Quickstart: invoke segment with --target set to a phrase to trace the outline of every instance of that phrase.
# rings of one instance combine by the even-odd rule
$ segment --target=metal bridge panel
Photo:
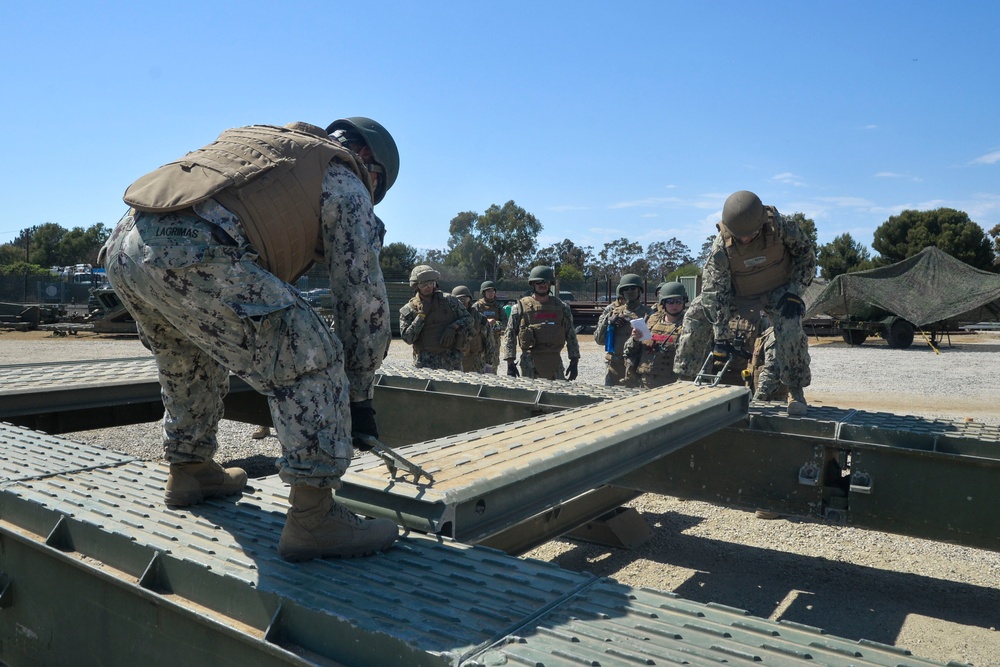
[[[538,609],[560,600],[592,578],[546,564],[516,560],[489,549],[469,547],[434,538],[411,534],[384,555],[354,560],[319,560],[301,564],[285,563],[275,549],[287,506],[287,488],[277,478],[255,481],[256,489],[234,502],[219,498],[182,511],[161,505],[166,466],[133,462],[113,467],[8,483],[0,491],[0,531],[4,540],[15,539],[74,569],[93,569],[90,576],[115,573],[97,599],[123,595],[170,607],[169,614],[188,617],[205,616],[204,623],[242,636],[241,642],[253,645],[267,634],[273,650],[305,653],[350,664],[453,664],[453,657],[500,637]],[[0,549],[0,567],[14,579],[20,595],[11,608],[0,611],[0,617],[17,618],[23,627],[45,627],[47,636],[39,640],[70,652],[80,633],[52,622],[59,610],[37,611],[30,600],[45,590],[31,591],[23,572],[28,559]],[[139,615],[129,620],[133,630],[156,644],[157,620]],[[0,621],[4,642],[18,637],[18,628]],[[110,664],[131,664],[124,658]]]
[[[369,515],[387,516],[404,522],[419,517],[410,527],[448,534],[463,542],[479,540],[640,467],[746,416],[748,400],[746,389],[731,387],[699,388],[689,384],[679,384],[558,413],[419,443],[405,449],[405,457],[434,476],[433,484],[413,484],[410,476],[391,477],[379,458],[369,454],[356,459],[339,495]]]
[[[597,664],[606,667],[677,664],[695,665],[756,664],[766,667],[809,664],[833,667],[925,667],[933,664],[892,646],[835,638],[818,629],[791,623],[776,623],[753,617],[744,611],[720,605],[690,602],[670,593],[628,587],[603,579],[519,630],[505,642],[485,649],[461,663],[465,667],[516,664],[562,667]]]

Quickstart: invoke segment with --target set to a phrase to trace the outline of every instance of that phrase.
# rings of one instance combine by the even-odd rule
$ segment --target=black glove
[[[567,380],[571,381],[575,380],[578,376],[578,359],[574,358],[575,359],[570,359],[568,367],[566,371],[565,376]]]
[[[787,292],[777,301],[777,306],[780,311],[782,317],[788,319],[797,319],[801,317],[805,311],[804,301],[798,296]]]
[[[368,400],[350,403],[350,408],[352,423],[352,436],[370,436],[377,439],[379,434],[375,418],[376,413],[372,406],[372,402],[369,398]],[[364,450],[371,449],[367,445],[363,445],[363,440],[356,437],[353,437],[354,446]]]
[[[452,348],[456,339],[456,329],[450,326],[445,328],[441,336],[440,341],[441,346],[445,348]]]
[[[713,352],[714,362],[716,366],[723,366],[733,353],[734,349],[729,340],[717,340],[714,346]]]
[[[519,373],[517,367],[516,361],[507,361],[507,375],[513,377],[519,377]]]

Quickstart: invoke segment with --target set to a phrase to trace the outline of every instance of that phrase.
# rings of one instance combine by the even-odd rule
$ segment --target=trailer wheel
[[[893,318],[887,326],[887,333],[886,340],[889,347],[896,349],[905,349],[910,347],[913,341],[914,335],[914,330],[912,325],[907,321],[901,318]]]
[[[849,329],[845,329],[841,331],[844,342],[852,346],[860,346],[868,339],[868,333],[861,330]]]

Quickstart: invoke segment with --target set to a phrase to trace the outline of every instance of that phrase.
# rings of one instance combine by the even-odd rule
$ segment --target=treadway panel
[[[433,476],[432,483],[401,471],[394,478],[380,459],[370,454],[356,458],[340,495],[371,515],[388,516],[409,527],[430,532],[440,532],[464,541],[474,541],[591,490],[746,417],[749,398],[747,389],[734,387],[699,387],[684,383],[532,418],[418,443],[400,450],[407,459]]]
[[[286,563],[277,556],[276,544],[285,516],[287,487],[275,477],[252,481],[254,487],[238,499],[215,499],[182,511],[161,505],[166,465],[135,461],[105,461],[101,467],[39,474],[28,466],[0,484],[0,566],[5,593],[0,595],[0,639],[7,655],[61,662],[100,652],[102,665],[235,664],[236,646],[260,659],[243,664],[458,666],[532,664],[544,666],[594,664],[618,666],[640,664],[709,664],[751,662],[762,665],[894,665],[914,667],[932,664],[887,646],[839,639],[812,629],[751,617],[739,610],[685,601],[671,594],[627,587],[613,581],[442,539],[409,532],[388,552],[364,559]],[[10,460],[39,456],[59,438],[33,439],[13,426],[0,431],[0,452],[19,450]],[[77,595],[55,576],[77,572],[103,587],[96,594]],[[178,641],[172,619],[200,624],[198,636]],[[136,613],[122,614],[110,601],[126,605],[134,598]],[[44,596],[61,595],[59,605]]]

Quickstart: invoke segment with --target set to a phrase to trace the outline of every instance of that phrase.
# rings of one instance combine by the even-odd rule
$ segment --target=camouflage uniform
[[[649,389],[677,382],[678,376],[672,371],[677,342],[683,329],[683,312],[677,323],[672,323],[667,320],[667,314],[662,305],[658,305],[655,311],[644,317],[652,335],[651,340],[641,341],[637,340],[630,335],[623,348],[625,374],[624,381],[625,386]]]
[[[400,309],[400,333],[403,341],[413,346],[414,367],[421,368],[462,371],[462,348],[466,338],[472,334],[472,317],[467,309],[454,297],[437,290],[432,295],[429,305],[419,306],[420,295],[416,295]],[[433,309],[444,317],[457,332],[451,345],[445,346],[438,341],[429,341],[424,329],[428,314],[425,309]]]
[[[811,382],[808,343],[803,331],[800,317],[786,318],[781,316],[778,302],[786,293],[801,296],[815,274],[816,262],[814,244],[796,223],[787,221],[772,207],[766,207],[769,218],[762,233],[769,233],[768,224],[772,225],[776,240],[786,248],[790,257],[790,277],[783,285],[760,294],[737,296],[725,236],[722,231],[717,235],[703,270],[703,291],[691,303],[685,316],[685,328],[678,345],[675,370],[683,379],[694,378],[711,351],[715,340],[733,340],[730,320],[739,312],[756,309],[773,323],[775,332],[775,349],[780,382],[790,387],[807,387]]]
[[[491,326],[487,318],[471,304],[468,310],[472,319],[472,331],[462,349],[463,356],[462,365],[462,370],[467,372],[486,373],[487,359],[493,359],[499,355],[497,343]]]
[[[778,372],[777,353],[773,328],[769,327],[761,334],[756,343],[751,364],[753,381],[752,388],[754,401],[782,401],[787,394],[788,388],[780,382]],[[803,344],[809,344],[806,340]]]
[[[388,301],[379,263],[379,226],[373,212],[371,193],[352,170],[332,160],[323,171],[319,212],[321,249],[329,268],[336,331],[331,331],[294,287],[259,266],[257,250],[248,241],[239,218],[212,199],[172,213],[129,212],[118,224],[103,250],[109,281],[136,321],[157,362],[165,412],[163,424],[165,457],[171,464],[209,460],[217,449],[217,430],[231,369],[267,398],[283,453],[277,462],[281,479],[293,485],[337,488],[353,454],[349,403],[373,397],[374,376],[390,341]]]
[[[485,355],[485,363],[488,368],[486,372],[497,374],[500,357],[500,352],[502,336],[509,317],[507,310],[495,299],[488,302],[485,298],[481,298],[472,305],[475,309],[485,317],[493,337],[492,355]]]
[[[632,329],[630,321],[634,319],[647,318],[654,312],[653,308],[637,299],[627,302],[624,297],[618,297],[615,302],[605,307],[599,319],[594,332],[594,341],[605,349],[606,373],[604,383],[607,386],[623,385],[625,380],[625,369],[624,349],[631,336]],[[612,333],[611,351],[608,351],[608,333]]]
[[[526,297],[512,306],[503,340],[502,359],[513,360],[517,355],[517,345],[521,343],[520,372],[523,377],[561,380],[565,380],[565,371],[560,353],[562,349],[542,353],[537,351],[525,350],[522,334],[522,302],[533,297]],[[573,323],[572,313],[569,306],[551,294],[546,302],[552,304],[552,309],[559,314],[563,330],[564,343],[569,360],[580,359],[580,350]],[[538,324],[529,324],[527,328],[541,326]],[[546,369],[544,373],[539,372],[538,367]],[[543,326],[553,326],[551,323]]]

